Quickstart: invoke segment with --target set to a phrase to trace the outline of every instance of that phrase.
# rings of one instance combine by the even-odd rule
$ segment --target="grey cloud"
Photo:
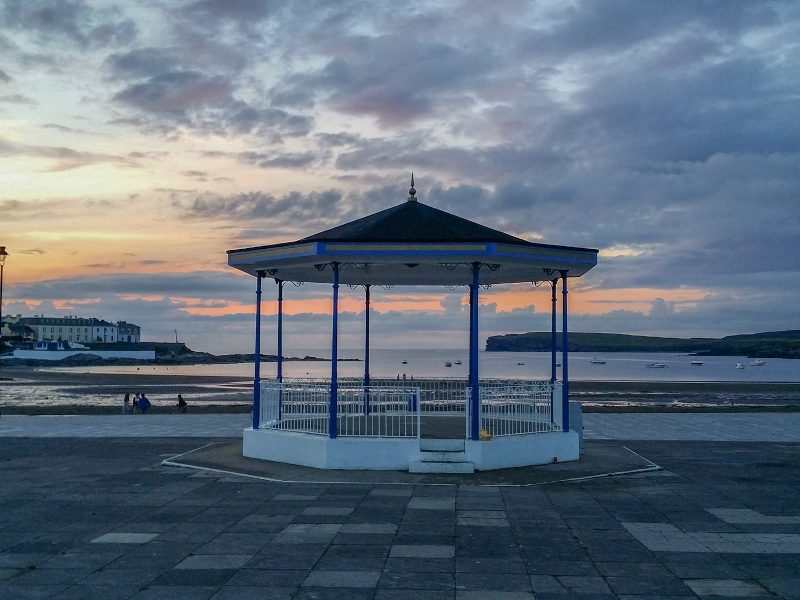
[[[170,114],[181,117],[189,110],[221,103],[230,99],[233,86],[229,81],[221,77],[208,77],[199,72],[187,71],[178,71],[160,74],[140,83],[129,86],[115,95],[114,99],[122,103],[147,111]]]
[[[51,159],[55,162],[46,170],[52,172],[69,170],[93,164],[108,162],[115,163],[125,166],[134,166],[129,161],[117,156],[80,151],[71,148],[61,147],[36,146],[19,144],[0,138],[0,156],[30,156]]]
[[[57,0],[43,0],[35,2],[28,2],[24,0],[7,0],[2,16],[4,25],[12,30],[25,30],[35,33],[41,41],[49,42],[55,38],[61,38],[72,42],[82,48],[129,44],[137,36],[137,28],[133,21],[123,18],[116,9],[101,9],[92,7],[81,1]]]
[[[304,153],[268,154],[252,152],[244,152],[239,155],[240,162],[252,164],[264,169],[277,168],[299,168],[306,167],[317,161],[318,156],[313,153],[309,152]]]
[[[1,69],[0,70],[0,83],[8,83],[12,81],[14,80],[6,73],[6,72]]]
[[[207,194],[185,203],[178,202],[178,207],[184,217],[196,219],[226,219],[245,222],[256,220],[270,220],[270,225],[273,229],[277,223],[299,223],[328,218],[333,214],[339,214],[348,212],[342,201],[342,194],[337,190],[329,190],[319,193],[315,192],[304,194],[293,192],[279,198],[259,192],[223,197]]]
[[[30,97],[20,94],[12,94],[10,95],[0,95],[0,103],[16,104],[25,105],[37,105],[38,103]]]

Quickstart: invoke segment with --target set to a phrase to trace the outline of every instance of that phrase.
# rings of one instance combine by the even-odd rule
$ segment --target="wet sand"
[[[189,413],[208,413],[250,412],[253,383],[240,377],[220,376],[197,376],[138,373],[116,374],[73,371],[51,371],[28,367],[13,367],[1,366],[0,371],[0,414],[112,414],[121,412],[122,398],[126,392],[145,392],[153,403],[153,412],[164,413],[178,412],[174,402],[179,392],[189,401]],[[586,412],[675,412],[728,410],[733,411],[800,411],[800,383],[678,382],[640,381],[630,382],[588,381],[571,381],[570,398],[582,403]]]

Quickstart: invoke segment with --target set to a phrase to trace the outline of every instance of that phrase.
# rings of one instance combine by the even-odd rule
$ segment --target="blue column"
[[[255,334],[254,376],[253,408],[252,423],[253,429],[258,429],[260,422],[260,334],[262,279],[266,275],[261,271],[257,271],[257,277]]]
[[[274,279],[278,286],[278,303],[277,326],[277,381],[282,384],[283,345],[282,343],[283,331],[282,323],[283,287],[285,282],[278,279]],[[280,388],[278,400],[278,420],[282,420],[282,406],[283,390]]]
[[[569,431],[569,390],[568,367],[568,304],[567,297],[568,293],[567,286],[567,270],[561,270],[562,282],[562,299],[563,305],[562,310],[563,314],[562,335],[562,382],[563,406],[562,420],[564,433]]]
[[[554,383],[557,379],[557,333],[556,329],[557,296],[557,279],[551,280],[551,383]]]
[[[370,384],[370,299],[370,285],[365,285],[365,367],[364,380],[365,392],[364,399],[365,407],[364,405],[365,414],[369,415],[369,392],[368,388]]]
[[[284,281],[276,279],[275,281],[278,286],[278,303],[277,326],[277,378],[278,382],[282,382],[282,377],[283,349],[282,338],[283,328],[282,323],[283,291]]]
[[[333,311],[332,334],[331,367],[331,377],[329,407],[329,436],[333,439],[337,437],[337,424],[338,370],[338,299],[339,277],[339,263],[334,261],[331,265],[333,269]]]
[[[480,414],[480,395],[478,361],[478,334],[479,330],[478,315],[478,296],[480,263],[476,262],[472,264],[473,283],[470,287],[470,347],[469,370],[469,384],[471,388],[471,413],[470,434],[471,440],[479,440]]]

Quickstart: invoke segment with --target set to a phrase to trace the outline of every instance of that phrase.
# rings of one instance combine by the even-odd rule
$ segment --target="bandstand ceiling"
[[[584,248],[533,243],[418,202],[412,186],[408,202],[293,242],[238,249],[228,251],[228,265],[255,276],[261,270],[268,277],[287,281],[333,283],[332,262],[340,263],[339,280],[341,284],[410,285],[467,285],[473,282],[472,263],[481,263],[480,284],[490,284],[541,281],[560,277],[558,271],[567,270],[567,277],[579,277],[597,264],[597,250]]]

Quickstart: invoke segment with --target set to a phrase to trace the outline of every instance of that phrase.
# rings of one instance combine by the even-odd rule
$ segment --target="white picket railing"
[[[421,415],[464,415],[466,437],[470,436],[471,392],[465,380],[447,379],[406,380],[382,379],[371,380],[368,387],[363,386],[360,378],[343,378],[338,381],[337,406],[337,436],[397,437],[420,437]],[[513,380],[481,380],[480,427],[493,436],[504,436],[562,431],[562,386],[561,382]],[[322,435],[329,435],[330,379],[286,379],[282,382],[261,381],[261,427]]]
[[[390,387],[353,385],[352,381],[340,380],[337,391],[337,436],[399,437],[420,437],[420,388],[394,386]],[[260,385],[260,427],[313,434],[328,435],[330,420],[330,381],[285,380],[281,383],[274,381],[262,381]]]
[[[515,381],[504,382],[500,381],[482,381],[480,387],[480,429],[486,430],[491,436],[505,436],[562,431],[561,412],[562,394],[561,382],[552,383],[548,381],[529,381],[525,382]],[[467,388],[468,407],[466,429],[466,436],[470,435],[471,398],[472,388]]]

